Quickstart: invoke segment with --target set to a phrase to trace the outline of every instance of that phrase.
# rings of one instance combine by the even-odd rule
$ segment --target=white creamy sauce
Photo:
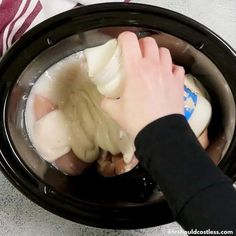
[[[87,64],[83,52],[78,52],[58,62],[43,73],[33,87],[30,93],[27,104],[25,117],[27,130],[30,138],[34,146],[42,158],[50,162],[54,161],[58,158],[67,153],[72,149],[76,156],[85,162],[90,163],[96,160],[100,156],[101,149],[114,154],[122,153],[127,164],[132,159],[134,151],[133,141],[121,130],[119,126],[100,109],[100,104],[102,96],[97,90],[96,86],[88,79],[87,70]],[[51,112],[36,121],[34,110],[34,99],[37,94],[47,98],[59,108]]]

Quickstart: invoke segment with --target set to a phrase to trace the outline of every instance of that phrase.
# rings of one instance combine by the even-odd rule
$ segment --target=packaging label
[[[197,94],[193,93],[188,87],[184,86],[184,115],[187,120],[189,120],[193,113],[195,109],[197,102],[198,97]]]

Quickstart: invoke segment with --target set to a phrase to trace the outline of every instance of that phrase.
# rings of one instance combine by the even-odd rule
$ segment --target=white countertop
[[[66,220],[47,211],[38,206],[29,200],[13,187],[5,177],[0,172],[0,235],[9,236],[7,235],[28,236],[48,236],[46,235],[55,236],[65,236],[69,235],[90,236],[138,236],[149,235],[147,236],[168,235],[174,235],[168,230],[177,230],[181,229],[179,225],[175,223],[153,228],[136,230],[105,230],[82,225]],[[199,0],[195,1],[191,0],[149,0],[141,1],[137,0],[132,2],[134,2],[150,4],[173,10],[188,16],[196,20],[205,25],[219,35],[236,50],[236,0],[213,0],[209,1],[203,0]],[[183,236],[184,234],[177,234]]]

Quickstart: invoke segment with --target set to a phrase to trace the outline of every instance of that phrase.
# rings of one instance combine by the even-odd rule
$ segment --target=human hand
[[[130,134],[132,138],[135,138],[139,131],[148,124],[157,119],[172,114],[183,114],[184,108],[184,101],[183,97],[184,91],[184,71],[183,67],[173,65],[169,50],[165,48],[158,48],[156,41],[150,37],[146,37],[138,40],[135,34],[130,32],[124,32],[118,36],[118,42],[122,49],[122,58],[123,68],[125,75],[124,89],[120,99],[103,98],[101,105],[102,109],[112,117],[126,132]]]

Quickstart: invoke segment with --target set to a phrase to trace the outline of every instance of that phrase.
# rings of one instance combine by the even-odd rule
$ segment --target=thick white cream
[[[66,124],[65,119],[61,110],[57,109],[49,113],[36,122],[35,123],[33,129],[34,144],[39,153],[41,153],[43,157],[47,157],[47,160],[51,162],[55,161],[58,157],[62,156],[70,151],[71,147],[70,146],[70,134],[67,123]]]
[[[76,156],[85,162],[90,163],[94,161],[99,157],[101,149],[108,151],[113,154],[122,153],[127,164],[132,159],[134,151],[133,141],[121,130],[119,126],[100,109],[100,104],[102,96],[98,91],[95,85],[88,79],[87,70],[87,66],[83,52],[79,52],[68,57],[58,62],[43,73],[33,87],[29,96],[26,108],[26,113],[25,117],[27,130],[30,138],[34,146],[42,157],[47,161],[52,162],[72,149]],[[46,97],[59,108],[49,113],[37,121],[34,115],[33,103],[35,95],[40,95]]]

